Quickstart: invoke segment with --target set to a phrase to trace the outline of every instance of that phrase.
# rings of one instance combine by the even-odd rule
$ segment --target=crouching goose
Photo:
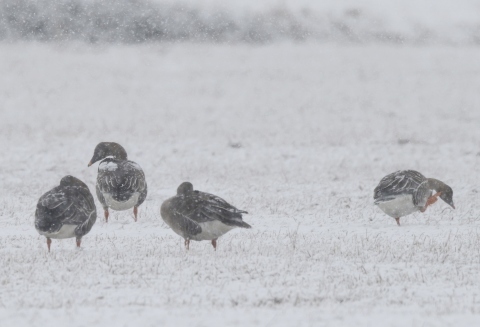
[[[453,196],[453,191],[451,187],[436,179],[431,178],[427,178],[417,171],[411,170],[403,170],[389,174],[382,179],[374,191],[374,203],[384,212],[395,219],[399,227],[400,225],[400,217],[405,216],[417,211],[425,212],[428,206],[436,202],[439,197],[454,209]],[[437,192],[433,194],[432,190]]]
[[[48,251],[50,252],[51,239],[76,238],[77,247],[80,247],[82,237],[90,231],[95,222],[97,217],[96,208],[93,197],[86,184],[72,176],[66,176],[61,179],[60,184],[40,197],[36,207],[35,218],[35,227],[39,233],[47,238],[47,243]]]
[[[138,207],[144,202],[147,195],[147,185],[144,173],[141,167],[136,163],[127,159],[127,154],[124,148],[119,144],[112,142],[101,142],[96,146],[93,156],[88,165],[89,167],[97,161],[102,160],[98,167],[98,173],[96,187],[96,193],[99,200],[103,207],[106,221],[108,222],[109,213],[108,208],[119,211],[126,210],[133,208],[134,220],[137,221]]]
[[[205,240],[210,240],[215,250],[217,245],[217,239],[232,229],[237,227],[246,228],[251,228],[251,226],[242,220],[242,214],[247,213],[234,207],[221,198],[211,194],[193,190],[193,185],[188,182],[184,182],[177,188],[177,195],[166,200],[161,207],[161,215],[166,224],[170,226],[173,231],[185,239],[185,246],[188,251],[190,240],[200,241]]]

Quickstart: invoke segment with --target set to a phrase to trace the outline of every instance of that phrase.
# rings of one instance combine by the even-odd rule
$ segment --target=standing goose
[[[37,204],[35,215],[35,227],[39,233],[47,238],[47,243],[48,251],[50,252],[51,239],[76,238],[77,247],[80,247],[82,237],[90,231],[96,220],[97,216],[94,199],[87,186],[81,180],[69,175],[62,178],[59,185],[41,196]]]
[[[242,214],[247,213],[234,207],[221,198],[211,194],[193,190],[193,185],[188,182],[184,182],[177,188],[177,195],[166,200],[161,207],[161,215],[166,224],[170,226],[174,232],[181,236],[185,239],[185,246],[188,251],[190,240],[200,241],[205,240],[210,240],[215,250],[217,245],[217,239],[232,229],[237,227],[246,228],[251,228],[251,226],[242,220]]]
[[[127,159],[127,154],[124,148],[119,144],[112,142],[101,142],[96,147],[92,158],[87,167],[102,159],[98,167],[98,173],[96,187],[97,196],[104,209],[105,220],[108,222],[109,213],[108,208],[119,211],[131,209],[133,206],[134,220],[137,221],[138,208],[144,201],[147,195],[147,185],[144,173],[141,167],[136,163]]]
[[[451,187],[436,179],[431,178],[427,178],[417,171],[411,170],[403,170],[389,174],[382,179],[374,191],[374,204],[379,206],[380,209],[390,216],[394,218],[400,227],[400,217],[405,216],[417,211],[425,212],[428,206],[436,202],[439,197],[454,209],[453,196],[453,191]],[[437,192],[432,196],[432,190]]]

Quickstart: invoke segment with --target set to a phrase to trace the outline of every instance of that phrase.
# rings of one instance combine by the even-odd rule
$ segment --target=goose
[[[103,206],[105,219],[108,222],[109,213],[108,208],[118,211],[127,210],[133,208],[134,220],[137,221],[138,207],[144,202],[147,195],[147,185],[144,173],[141,167],[136,163],[127,159],[127,152],[120,144],[112,142],[101,142],[96,146],[93,156],[88,165],[89,167],[98,161],[102,160],[98,167],[98,171],[96,187],[96,192],[98,199]]]
[[[454,209],[453,196],[453,191],[451,187],[439,180],[432,178],[427,178],[419,172],[412,170],[400,170],[383,177],[374,191],[374,204],[378,206],[382,211],[396,220],[398,226],[400,226],[400,218],[418,211],[425,212],[428,207],[437,201],[439,197]],[[434,195],[432,190],[437,191]]]
[[[185,239],[185,246],[188,251],[190,240],[200,241],[205,240],[210,240],[215,251],[217,247],[217,239],[229,231],[237,227],[246,228],[251,228],[251,226],[242,220],[242,214],[247,214],[247,212],[236,208],[217,196],[199,191],[193,189],[193,185],[189,182],[183,182],[177,189],[177,195],[166,200],[161,206],[161,215],[166,224],[171,227],[174,232]]]
[[[37,204],[35,215],[35,227],[39,234],[46,237],[48,250],[50,253],[51,239],[62,239],[75,237],[77,247],[80,247],[82,237],[89,233],[97,218],[97,214],[93,196],[85,183],[73,176],[67,175],[61,179],[60,184],[41,196]]]

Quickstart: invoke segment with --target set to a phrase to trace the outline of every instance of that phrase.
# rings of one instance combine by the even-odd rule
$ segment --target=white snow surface
[[[345,46],[284,43],[266,46],[177,44],[173,45],[90,47],[72,44],[4,44],[0,44],[0,183],[0,326],[255,326],[471,326],[480,325],[480,210],[478,206],[480,186],[480,49],[472,47],[445,47]],[[130,159],[142,165],[150,189],[135,224],[132,211],[112,212],[107,224],[97,199],[98,220],[77,251],[74,239],[54,240],[48,254],[45,239],[34,229],[34,215],[37,199],[69,173],[83,180],[94,194],[97,169],[86,166],[97,143],[110,140],[124,145]],[[243,218],[253,229],[234,229],[219,239],[216,253],[209,242],[192,242],[187,253],[182,240],[163,223],[159,212],[162,201],[174,195],[180,182],[191,181],[196,189],[218,195],[249,214]],[[384,175],[400,169],[414,169],[448,183],[454,190],[455,211],[440,200],[423,214],[418,213],[402,218],[402,228],[373,204],[373,189]]]

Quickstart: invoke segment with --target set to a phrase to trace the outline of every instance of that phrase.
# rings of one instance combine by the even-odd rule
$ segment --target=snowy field
[[[0,326],[161,326],[165,325],[190,326],[472,326],[480,324],[480,135],[480,48],[319,45],[280,43],[259,47],[244,45],[163,44],[135,46],[108,46],[17,44],[1,43],[0,48],[0,182]],[[36,200],[68,173],[80,178],[94,191],[97,166],[86,168],[99,141],[117,141],[125,147],[131,159],[143,166],[149,186],[149,196],[139,210],[139,221],[134,223],[132,212],[112,212],[108,224],[104,222],[100,204],[96,202],[100,215],[91,232],[83,238],[81,251],[75,248],[75,240],[53,240],[51,254],[33,226]],[[254,227],[250,230],[235,230],[220,239],[216,253],[208,242],[193,242],[186,253],[182,239],[165,226],[158,212],[162,201],[175,194],[177,186],[188,179],[198,189],[216,194],[249,213],[243,218]],[[384,175],[399,169],[414,169],[448,183],[454,190],[455,211],[440,201],[423,213],[402,218],[402,228],[373,205],[373,189]]]

